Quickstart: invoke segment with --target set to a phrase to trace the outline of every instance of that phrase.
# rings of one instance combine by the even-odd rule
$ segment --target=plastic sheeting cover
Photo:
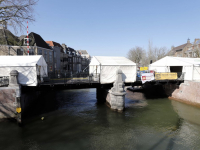
[[[125,83],[135,82],[136,80],[136,64],[130,60],[124,57],[119,57],[101,56],[93,56],[93,57],[90,64],[90,73],[94,74],[97,73],[99,74],[100,72],[100,80],[101,84],[112,83],[116,80],[116,71],[119,69],[121,69],[123,73],[123,81],[127,82]]]
[[[94,56],[93,59],[95,58],[101,65],[118,65],[116,66],[123,65],[136,65],[135,63],[128,59],[124,57],[118,57],[104,56]]]
[[[127,83],[135,82],[136,80],[136,66],[102,66],[100,77],[100,82],[103,84],[109,83],[113,83],[116,79],[116,73],[118,69],[121,69],[123,73],[122,76],[123,81],[125,81]]]
[[[169,66],[183,66],[183,68],[182,72],[184,72],[185,73],[184,80],[199,80],[200,78],[200,74],[199,70],[200,66],[200,58],[193,58],[175,57],[171,57],[167,56],[149,65],[149,69],[158,72],[170,72]]]
[[[0,76],[10,76],[10,72],[13,70],[17,70],[19,73],[18,80],[20,84],[28,86],[36,86],[37,84],[37,70],[40,69],[39,71],[41,76],[46,76],[48,75],[47,70],[47,65],[43,57],[44,56],[38,55],[36,56],[0,56]]]
[[[176,57],[171,57],[167,56],[149,65],[149,67],[158,66],[193,66],[191,65],[199,66],[200,64],[200,58],[192,58]]]

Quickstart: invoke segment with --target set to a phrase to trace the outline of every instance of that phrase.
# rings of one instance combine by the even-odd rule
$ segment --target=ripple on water
[[[156,149],[188,149],[200,149],[200,137],[199,110],[198,108],[190,107],[189,108],[181,103],[174,102],[167,99],[145,99],[142,93],[136,92],[127,92],[125,102],[126,108],[124,112],[120,113],[111,110],[106,105],[97,103],[96,98],[96,89],[84,89],[80,90],[73,90],[57,91],[57,110],[47,113],[41,115],[45,117],[45,121],[41,121],[41,116],[35,116],[35,118],[29,120],[23,128],[18,128],[15,123],[3,122],[0,125],[0,149],[13,149],[13,148],[22,150],[33,149],[92,149]],[[13,141],[11,146],[10,141]]]

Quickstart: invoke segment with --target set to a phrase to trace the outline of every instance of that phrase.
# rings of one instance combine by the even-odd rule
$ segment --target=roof
[[[19,42],[18,44],[19,40],[18,37],[12,34],[9,30],[5,29],[0,29],[0,44],[3,45],[15,45],[15,46],[19,44]],[[8,38],[5,38],[6,37]]]
[[[133,66],[137,65],[132,61],[124,57],[120,57],[104,56],[93,56],[92,60],[90,64],[91,65],[99,65],[98,63],[100,63],[100,65],[107,65],[113,66],[114,65],[118,66],[123,65],[135,65]]]
[[[19,40],[21,40],[27,37],[27,35],[21,35],[19,38]]]
[[[68,50],[73,51],[75,51],[73,48],[69,47],[68,46]]]
[[[0,67],[16,66],[36,66],[36,64],[43,66],[47,66],[47,65],[42,55],[34,55],[30,56],[0,56]]]
[[[150,66],[193,66],[191,65],[199,66],[200,64],[200,58],[196,58],[180,57],[173,57],[167,56],[149,65]]]
[[[43,39],[40,35],[33,32],[32,32],[28,35],[30,39],[29,46],[36,46],[48,49],[51,49],[49,46]],[[20,47],[21,46],[25,45],[24,44],[24,39],[23,39],[20,41],[21,43]]]
[[[181,50],[189,43],[186,43],[184,44],[173,48],[173,51]]]
[[[174,57],[174,59],[178,59],[177,60],[185,62],[196,65],[200,65],[200,58],[191,58],[185,57],[187,58],[183,57]]]
[[[82,54],[87,54],[89,53],[85,50],[76,50]]]
[[[36,45],[37,46],[49,49],[51,49],[48,45],[43,39],[40,35],[33,32],[32,31],[29,35],[29,36],[33,36],[35,41]],[[34,46],[33,44],[32,46]],[[30,46],[31,46],[31,45],[30,44]]]
[[[56,46],[61,48],[62,51],[63,49],[63,48],[59,43],[52,41],[46,41],[47,44],[50,44],[48,45],[52,47]]]

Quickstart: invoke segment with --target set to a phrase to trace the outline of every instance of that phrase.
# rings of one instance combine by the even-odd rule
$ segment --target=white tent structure
[[[89,73],[92,74],[100,74],[100,83],[102,84],[113,83],[116,79],[116,71],[119,69],[121,69],[123,73],[123,81],[125,81],[125,83],[129,83],[137,81],[136,80],[136,64],[130,60],[124,57],[98,56],[93,56],[89,65]]]
[[[156,72],[181,72],[185,73],[184,78],[184,80],[200,80],[200,58],[191,58],[177,57],[173,57],[167,56],[149,65],[149,70],[154,70]]]
[[[42,55],[35,55],[33,56],[0,56],[0,76],[10,76],[10,72],[13,70],[17,70],[19,73],[18,78],[19,84],[29,86],[37,86],[38,81],[37,80],[37,75],[39,75],[42,77],[48,76],[47,69],[47,65]]]

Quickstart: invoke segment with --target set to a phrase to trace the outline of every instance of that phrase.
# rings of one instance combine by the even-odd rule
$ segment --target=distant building
[[[187,43],[181,45],[176,47],[172,47],[170,52],[168,54],[169,56],[182,57],[187,57],[187,53],[188,47],[189,47],[193,44],[190,43],[190,38],[189,40],[188,38]]]
[[[69,65],[69,54],[67,52],[67,48],[68,48],[66,44],[62,44],[63,52],[63,56],[61,58],[61,66],[64,66],[62,67],[64,72],[70,72],[71,69]]]
[[[78,58],[77,53],[73,48],[69,47],[67,47],[66,52],[68,55],[69,56],[68,59],[70,71],[73,73],[77,73],[79,70],[77,68],[77,64],[78,66],[79,62]]]
[[[78,50],[76,51],[80,53],[79,54],[82,56],[82,60],[81,69],[83,71],[89,71],[89,64],[91,60],[91,56],[89,54],[86,50]]]
[[[200,57],[200,39],[195,39],[193,43],[189,46],[188,45],[188,50],[186,52],[187,57],[196,58],[196,57]]]
[[[59,43],[52,41],[46,41],[47,44],[51,47],[54,52],[54,68],[56,69],[54,69],[56,73],[58,73],[63,72],[68,70],[68,56],[61,45]]]
[[[91,60],[91,57],[87,51],[88,50],[77,50],[81,55],[83,58],[84,56],[90,60]]]

